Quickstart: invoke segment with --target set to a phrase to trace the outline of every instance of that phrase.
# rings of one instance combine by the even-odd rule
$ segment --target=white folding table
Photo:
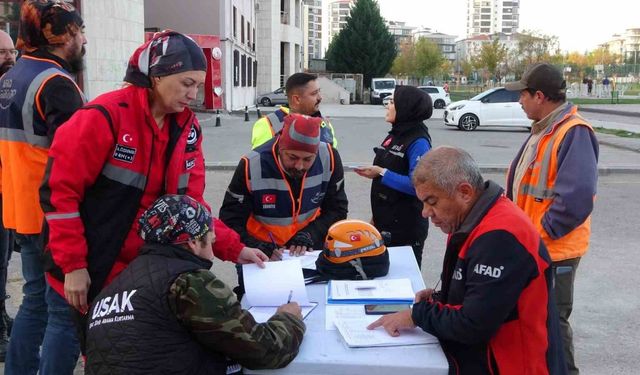
[[[391,347],[359,348],[347,348],[338,330],[325,330],[326,284],[313,284],[306,287],[310,301],[320,303],[305,320],[307,329],[297,357],[286,368],[274,370],[254,370],[244,369],[244,374],[312,374],[387,375],[391,374],[416,375],[446,375],[448,371],[448,363],[439,344]],[[415,292],[426,288],[411,247],[389,247],[390,269],[386,278],[410,278]]]

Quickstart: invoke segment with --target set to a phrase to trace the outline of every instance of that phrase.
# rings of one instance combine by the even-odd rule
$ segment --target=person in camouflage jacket
[[[139,256],[96,297],[88,313],[86,374],[228,374],[241,365],[253,369],[268,369],[285,367],[297,355],[305,330],[299,306],[294,302],[280,306],[274,316],[264,323],[257,323],[249,312],[242,309],[231,289],[210,271],[212,258],[211,245],[214,240],[211,217],[207,209],[192,198],[182,195],[165,195],[157,200],[140,218],[140,235],[146,241]]]

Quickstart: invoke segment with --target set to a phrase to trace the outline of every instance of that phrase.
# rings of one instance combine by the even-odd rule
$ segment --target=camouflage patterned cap
[[[138,221],[140,226],[139,231],[140,236],[146,243],[179,244],[200,238],[213,229],[212,217],[207,208],[192,198],[186,195],[178,195],[168,194],[157,199],[142,215]]]
[[[83,21],[77,10],[68,2],[61,0],[25,0],[21,6],[20,17],[19,31],[16,48],[27,52],[31,52],[43,46],[50,45],[62,45],[75,36],[83,28]]]

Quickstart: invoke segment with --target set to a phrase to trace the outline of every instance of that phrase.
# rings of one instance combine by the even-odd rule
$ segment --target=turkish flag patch
[[[350,235],[350,241],[355,242],[356,242],[361,240],[361,236],[358,234],[354,234]]]
[[[275,204],[276,202],[276,195],[274,194],[264,194],[262,197],[262,204]]]
[[[390,142],[391,144],[392,139],[390,136],[388,139],[383,142],[382,146],[385,147],[389,146]]]

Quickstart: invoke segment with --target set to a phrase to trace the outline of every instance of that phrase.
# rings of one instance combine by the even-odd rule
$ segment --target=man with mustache
[[[347,217],[348,203],[344,187],[344,174],[341,159],[337,151],[329,144],[320,141],[320,125],[323,119],[297,114],[291,114],[284,118],[284,126],[281,134],[255,149],[241,159],[225,195],[219,216],[222,221],[240,234],[242,241],[248,246],[258,248],[274,260],[279,260],[282,254],[281,248],[285,248],[295,255],[302,255],[305,251],[322,248],[328,228],[334,223]],[[242,292],[242,277],[238,277],[241,287]]]
[[[13,42],[10,36],[5,31],[0,30],[0,76],[4,75],[5,73],[15,65],[16,61],[17,51],[14,46]]]
[[[44,216],[39,203],[39,189],[46,167],[48,150],[56,131],[84,102],[84,96],[74,81],[73,75],[81,71],[85,42],[83,20],[74,7],[63,0],[29,0],[22,3],[17,47],[24,55],[0,80],[0,155],[2,167],[3,207],[3,222],[6,227],[15,230],[17,243],[21,246],[22,270],[25,283],[23,289],[24,296],[14,323],[6,357],[5,374],[72,374],[78,357],[79,348],[75,327],[67,301],[52,290],[45,280],[44,269],[41,261],[42,253],[41,233]]]
[[[327,119],[322,118],[319,108],[322,98],[316,75],[301,72],[293,74],[287,79],[285,87],[289,107],[282,106],[273,113],[263,117],[254,124],[252,132],[252,149],[255,149],[269,140],[281,131],[285,117],[291,113],[296,113],[323,119],[320,123],[320,140],[331,145],[337,149],[338,142],[331,124]]]
[[[565,375],[567,371],[563,357],[558,318],[554,302],[551,260],[542,239],[529,219],[516,205],[504,196],[504,190],[493,181],[485,181],[477,165],[468,153],[461,149],[448,146],[441,146],[429,151],[420,161],[412,176],[417,196],[423,203],[422,215],[448,235],[441,273],[442,288],[436,292],[430,288],[416,293],[414,305],[409,309],[385,316],[369,325],[369,329],[383,327],[390,336],[401,336],[404,330],[418,327],[438,338],[449,362],[449,374],[469,375],[514,374]]]

